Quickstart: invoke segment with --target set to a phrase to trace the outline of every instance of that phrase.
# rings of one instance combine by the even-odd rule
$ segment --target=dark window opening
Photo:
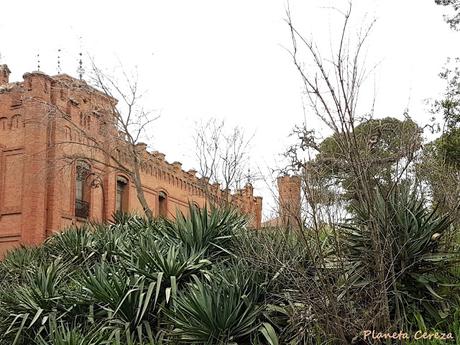
[[[162,217],[167,217],[167,195],[163,192],[159,192],[159,216]]]
[[[76,169],[75,192],[75,216],[81,218],[89,218],[89,192],[88,187],[86,181],[90,171],[89,165],[83,162],[79,162]]]
[[[8,128],[8,119],[6,117],[2,117],[1,119],[0,117],[0,130],[7,130]]]
[[[127,210],[127,187],[128,181],[126,178],[122,177],[118,177],[117,179],[116,194],[116,212],[126,212]]]

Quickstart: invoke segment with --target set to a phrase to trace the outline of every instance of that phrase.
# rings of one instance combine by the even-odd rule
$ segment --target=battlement
[[[23,81],[12,84],[8,88],[4,87],[4,92],[17,93],[21,93],[21,100],[16,103],[21,103],[23,98],[34,97],[41,99],[48,100],[54,105],[58,107],[63,114],[71,117],[72,108],[79,108],[84,113],[98,118],[102,115],[97,111],[101,109],[109,110],[117,104],[117,100],[107,95],[93,87],[88,85],[86,81],[77,79],[67,74],[62,74],[51,76],[39,71],[37,71],[23,74]],[[155,176],[164,175],[166,179],[170,180],[176,178],[180,179],[184,188],[193,189],[195,193],[199,193],[204,195],[206,188],[202,187],[208,182],[197,177],[194,169],[186,171],[182,169],[182,163],[177,161],[170,163],[165,159],[166,155],[158,151],[148,152],[146,143],[138,143],[137,148],[143,160],[141,164],[141,172]],[[129,154],[121,149],[119,153],[121,161],[128,161],[126,155]],[[223,192],[210,185],[207,191],[213,191],[216,196]],[[3,71],[9,75],[9,68],[5,65],[0,65],[0,76]],[[119,133],[119,138],[124,142],[123,133]],[[77,137],[70,132],[70,139]],[[115,133],[115,128],[108,132]],[[72,133],[72,127],[68,129]]]
[[[202,196],[206,195],[212,198],[216,201],[220,201],[226,195],[229,202],[241,196],[250,197],[256,199],[254,196],[254,189],[252,185],[248,184],[242,189],[237,190],[234,195],[228,191],[221,189],[218,183],[209,184],[209,178],[197,176],[197,171],[193,169],[187,171],[182,168],[182,163],[177,161],[170,163],[166,160],[166,155],[158,151],[154,151],[148,152],[146,144],[141,143],[137,145],[142,152],[141,156],[143,160],[141,164],[141,169],[143,173],[158,177],[162,176],[166,179],[171,181],[182,189],[192,191]]]

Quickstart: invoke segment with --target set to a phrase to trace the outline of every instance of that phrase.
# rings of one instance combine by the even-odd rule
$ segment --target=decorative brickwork
[[[123,143],[123,139],[109,119],[116,101],[91,87],[85,82],[66,75],[49,76],[40,72],[25,73],[23,82],[9,83],[10,71],[6,65],[0,65],[0,257],[9,249],[20,244],[31,245],[38,244],[51,234],[72,224],[76,224],[89,220],[110,220],[116,210],[140,212],[142,208],[137,199],[134,184],[119,167],[129,161]],[[207,202],[229,202],[250,216],[252,226],[259,229],[261,222],[262,198],[253,196],[253,187],[249,185],[233,194],[221,190],[218,184],[210,185],[206,179],[198,179],[194,170],[183,171],[180,162],[168,163],[161,152],[147,152],[145,144],[138,144],[142,159],[141,169],[143,189],[148,203],[156,215],[162,215],[173,219],[177,210],[187,212],[189,201],[202,208]],[[106,150],[114,150],[112,156],[95,149],[93,143],[104,146]]]

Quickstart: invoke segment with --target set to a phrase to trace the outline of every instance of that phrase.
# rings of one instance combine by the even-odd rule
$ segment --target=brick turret
[[[5,85],[9,83],[9,76],[11,72],[6,64],[2,64],[1,66],[0,64],[0,86],[3,85]]]
[[[301,219],[301,180],[299,176],[282,176],[277,179],[279,194],[279,209],[280,225],[286,228],[294,228],[299,226],[299,222]]]

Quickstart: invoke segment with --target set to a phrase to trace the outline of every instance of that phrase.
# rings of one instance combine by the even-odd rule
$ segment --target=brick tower
[[[299,176],[281,176],[277,180],[279,195],[279,214],[280,224],[282,227],[290,229],[299,227],[299,222],[301,219],[301,180]]]
[[[2,64],[1,66],[0,64],[0,86],[3,85],[5,85],[9,83],[9,76],[11,72],[6,64]]]

